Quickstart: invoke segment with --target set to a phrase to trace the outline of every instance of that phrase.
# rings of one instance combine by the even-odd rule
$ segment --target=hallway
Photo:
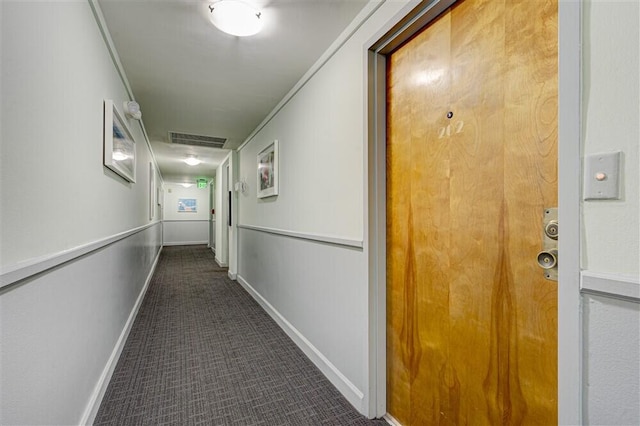
[[[159,263],[110,383],[95,421],[95,425],[165,424],[268,425],[348,425],[387,424],[381,420],[370,421],[358,413],[339,393],[275,323],[239,285],[227,278],[227,270],[216,265],[211,251],[204,246],[171,246],[163,249]]]
[[[462,14],[463,0],[305,0],[243,1],[265,4],[265,32],[246,39],[222,33],[211,22],[212,2],[173,0],[150,2],[124,0],[0,1],[0,425],[183,424],[365,424],[387,414],[387,214],[397,207],[387,198],[386,154],[387,58],[422,26],[450,6]],[[494,177],[514,174],[508,187],[528,210],[521,215],[508,208],[510,223],[537,217],[535,237],[521,245],[503,235],[539,279],[545,272],[537,266],[546,209],[558,207],[558,273],[556,305],[505,318],[502,336],[514,335],[511,325],[529,324],[537,331],[557,330],[558,424],[640,424],[640,48],[640,1],[543,1],[540,8],[558,8],[557,24],[532,18],[491,20],[518,33],[508,38],[477,25],[439,33],[433,41],[493,43],[533,41],[537,30],[557,32],[557,63],[545,60],[544,67],[557,70],[558,96],[544,103],[538,94],[549,88],[517,70],[533,60],[533,50],[498,49],[509,63],[485,61],[491,71],[512,70],[514,79],[498,82],[535,91],[530,95],[508,98],[476,78],[482,74],[470,63],[454,73],[443,56],[403,79],[413,99],[430,99],[419,92],[463,77],[467,85],[455,85],[455,91],[488,108],[496,97],[504,100],[526,126],[496,124],[503,114],[477,115],[452,98],[420,110],[406,102],[419,116],[410,133],[425,140],[406,168],[428,181],[429,192],[410,180],[416,200],[438,202],[446,187],[437,185],[427,148],[455,154],[439,163],[459,187],[499,196],[505,189],[494,189]],[[456,230],[475,252],[502,256],[505,272],[525,270],[475,237],[500,228],[499,201],[488,206],[457,197],[443,203],[456,211],[457,220],[431,215],[423,222],[437,230],[441,250],[478,265],[455,283],[459,292],[440,295],[441,306],[458,315],[453,303],[462,300],[482,315],[489,312],[488,299],[473,296],[479,268],[490,270],[490,265],[451,244],[445,233]],[[512,158],[558,153],[558,162],[532,173],[470,139],[480,130],[492,141],[504,140]],[[537,209],[520,189],[523,182],[548,174],[536,187],[558,186],[558,198]],[[555,121],[547,132],[535,125],[537,146],[525,149],[523,129],[538,120]],[[471,157],[487,158],[488,178],[478,178],[462,173]],[[413,247],[414,265],[447,263],[439,253]],[[531,338],[531,347],[518,346],[520,355],[534,360],[540,346]],[[401,226],[427,236],[412,214]],[[454,55],[465,60],[478,53],[461,46]],[[614,198],[590,198],[605,186]],[[477,325],[456,315],[459,330]],[[534,99],[536,110],[526,114],[520,106]],[[460,334],[456,340],[478,352],[478,347]],[[541,315],[555,311],[558,321],[540,321]],[[532,2],[498,2],[519,9]],[[200,146],[200,137],[223,148]],[[433,212],[414,203],[410,211]],[[456,364],[472,370],[462,355]],[[504,313],[505,304],[495,303],[495,312]],[[550,299],[521,297],[527,303]],[[217,258],[203,246],[214,246]],[[557,136],[557,150],[548,143]]]

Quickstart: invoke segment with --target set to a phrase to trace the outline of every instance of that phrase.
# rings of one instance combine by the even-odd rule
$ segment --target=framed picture
[[[117,110],[112,100],[104,100],[104,123],[103,121],[104,134],[103,140],[104,144],[104,165],[119,175],[127,181],[131,182],[135,182],[136,176],[136,149],[134,140],[122,117]]]
[[[178,212],[198,213],[197,212],[197,199],[193,198],[179,198],[178,201]]]
[[[278,195],[278,140],[275,140],[257,155],[257,198],[263,198]]]

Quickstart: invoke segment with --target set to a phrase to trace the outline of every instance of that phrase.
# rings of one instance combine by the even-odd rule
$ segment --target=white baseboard
[[[385,421],[391,425],[396,426],[402,426],[402,425],[399,421],[389,414],[387,413],[382,417]]]
[[[321,371],[328,379],[357,410],[361,411],[364,403],[364,394],[349,380],[308,340],[290,323],[240,275],[237,275],[237,280],[243,287],[262,307],[276,322],[306,355]]]
[[[234,282],[237,278],[237,274],[236,273],[228,272],[228,275],[229,279],[234,280]]]
[[[96,385],[80,422],[81,425],[92,425],[95,419],[105,393],[130,332],[133,324],[153,276],[163,248],[161,246],[156,257],[142,289],[137,299],[111,355]]]
[[[192,245],[204,245],[208,244],[208,241],[183,241],[179,242],[163,242],[163,246],[173,246]]]
[[[215,262],[221,267],[228,267],[228,264],[219,260],[217,257],[214,257]]]

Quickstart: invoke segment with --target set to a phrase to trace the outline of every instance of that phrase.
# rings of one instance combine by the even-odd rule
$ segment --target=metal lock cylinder
[[[544,233],[545,231],[546,236],[554,240],[557,240],[559,235],[558,222],[557,220],[550,220],[545,226]]]
[[[558,266],[558,261],[557,256],[558,252],[557,249],[551,249],[549,250],[545,250],[540,252],[537,256],[537,261],[539,266],[544,269],[552,269]]]

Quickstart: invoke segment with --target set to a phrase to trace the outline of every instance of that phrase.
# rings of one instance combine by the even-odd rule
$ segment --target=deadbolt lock
[[[559,232],[558,223],[557,208],[548,208],[544,210],[543,227],[543,244],[542,251],[538,253],[536,261],[538,265],[543,269],[543,275],[546,279],[556,281],[558,280],[558,238]]]
[[[556,240],[558,239],[558,224],[557,220],[551,220],[547,223],[546,223],[544,231],[545,231],[545,235],[549,238]]]

